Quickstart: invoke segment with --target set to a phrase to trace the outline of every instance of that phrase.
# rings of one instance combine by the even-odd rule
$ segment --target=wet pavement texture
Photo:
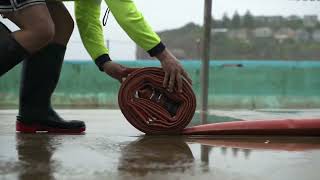
[[[214,136],[208,137],[204,136],[190,137],[168,136],[145,136],[130,125],[118,110],[59,110],[60,114],[67,119],[77,119],[86,121],[87,127],[86,133],[81,135],[57,135],[41,133],[37,134],[22,134],[14,132],[14,123],[17,110],[0,110],[0,179],[21,179],[25,180],[50,179],[148,179],[156,180],[169,179],[179,179],[186,180],[190,179],[247,180],[281,180],[285,179],[298,180],[320,180],[320,174],[318,170],[320,166],[320,138],[316,137],[231,137]],[[229,112],[234,118],[245,116],[243,111],[237,115],[236,111]],[[215,111],[216,113],[224,116],[228,115],[227,111]],[[254,112],[248,112],[249,119],[255,119]],[[313,116],[316,112],[306,112],[306,117]],[[264,114],[273,112],[263,111]],[[259,113],[258,117],[263,116]],[[285,118],[286,114],[281,116]]]

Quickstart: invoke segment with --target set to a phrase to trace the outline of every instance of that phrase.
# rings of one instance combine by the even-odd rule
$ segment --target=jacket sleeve
[[[108,54],[108,50],[105,44],[102,26],[100,20],[100,12],[101,0],[78,0],[80,1],[75,1],[75,11],[76,21],[82,41],[86,49],[90,55],[92,59],[96,61],[97,59],[103,55],[107,55]]]
[[[137,9],[133,1],[131,0],[105,0],[111,12],[115,18],[118,23],[122,28],[134,42],[146,51],[152,56],[154,56],[163,51],[165,47],[161,41],[159,36],[155,33],[146,21],[141,13]]]

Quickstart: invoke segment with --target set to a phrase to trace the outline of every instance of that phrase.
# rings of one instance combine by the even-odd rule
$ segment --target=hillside
[[[213,20],[213,25],[211,31],[212,40],[211,49],[211,59],[229,60],[230,59],[244,59],[248,60],[252,59],[257,60],[261,59],[266,60],[320,60],[320,24],[317,16],[312,15],[303,17],[293,16],[286,17],[276,16],[260,16],[254,17],[248,11],[243,17],[236,13],[231,19],[226,16],[221,20]],[[177,29],[169,30],[158,32],[162,40],[173,52],[179,59],[200,59],[201,55],[200,53],[202,32],[202,27],[193,23],[189,23],[182,27]],[[141,49],[137,47],[137,59],[150,59],[150,57]]]

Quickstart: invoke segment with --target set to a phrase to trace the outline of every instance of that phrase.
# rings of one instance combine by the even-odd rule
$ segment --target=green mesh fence
[[[209,104],[210,108],[244,108],[248,109],[265,108],[320,108],[320,62],[314,61],[212,61],[210,64],[210,71]],[[60,81],[53,98],[54,106],[78,107],[117,108],[117,95],[119,87],[119,83],[98,70],[92,62],[69,61],[64,63]],[[18,103],[18,95],[20,79],[20,67],[17,67],[0,78],[0,107],[16,107]],[[183,61],[183,65],[193,79],[193,88],[198,98],[199,97],[200,87],[200,61]],[[159,66],[158,61],[120,61],[120,63],[126,66],[136,67]]]

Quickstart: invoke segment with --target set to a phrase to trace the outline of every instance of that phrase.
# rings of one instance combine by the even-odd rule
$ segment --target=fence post
[[[212,0],[205,0],[204,11],[204,30],[202,42],[202,58],[201,79],[201,110],[200,115],[202,125],[207,123],[208,109],[208,97],[209,77],[209,65],[210,51],[211,31],[212,11]]]

